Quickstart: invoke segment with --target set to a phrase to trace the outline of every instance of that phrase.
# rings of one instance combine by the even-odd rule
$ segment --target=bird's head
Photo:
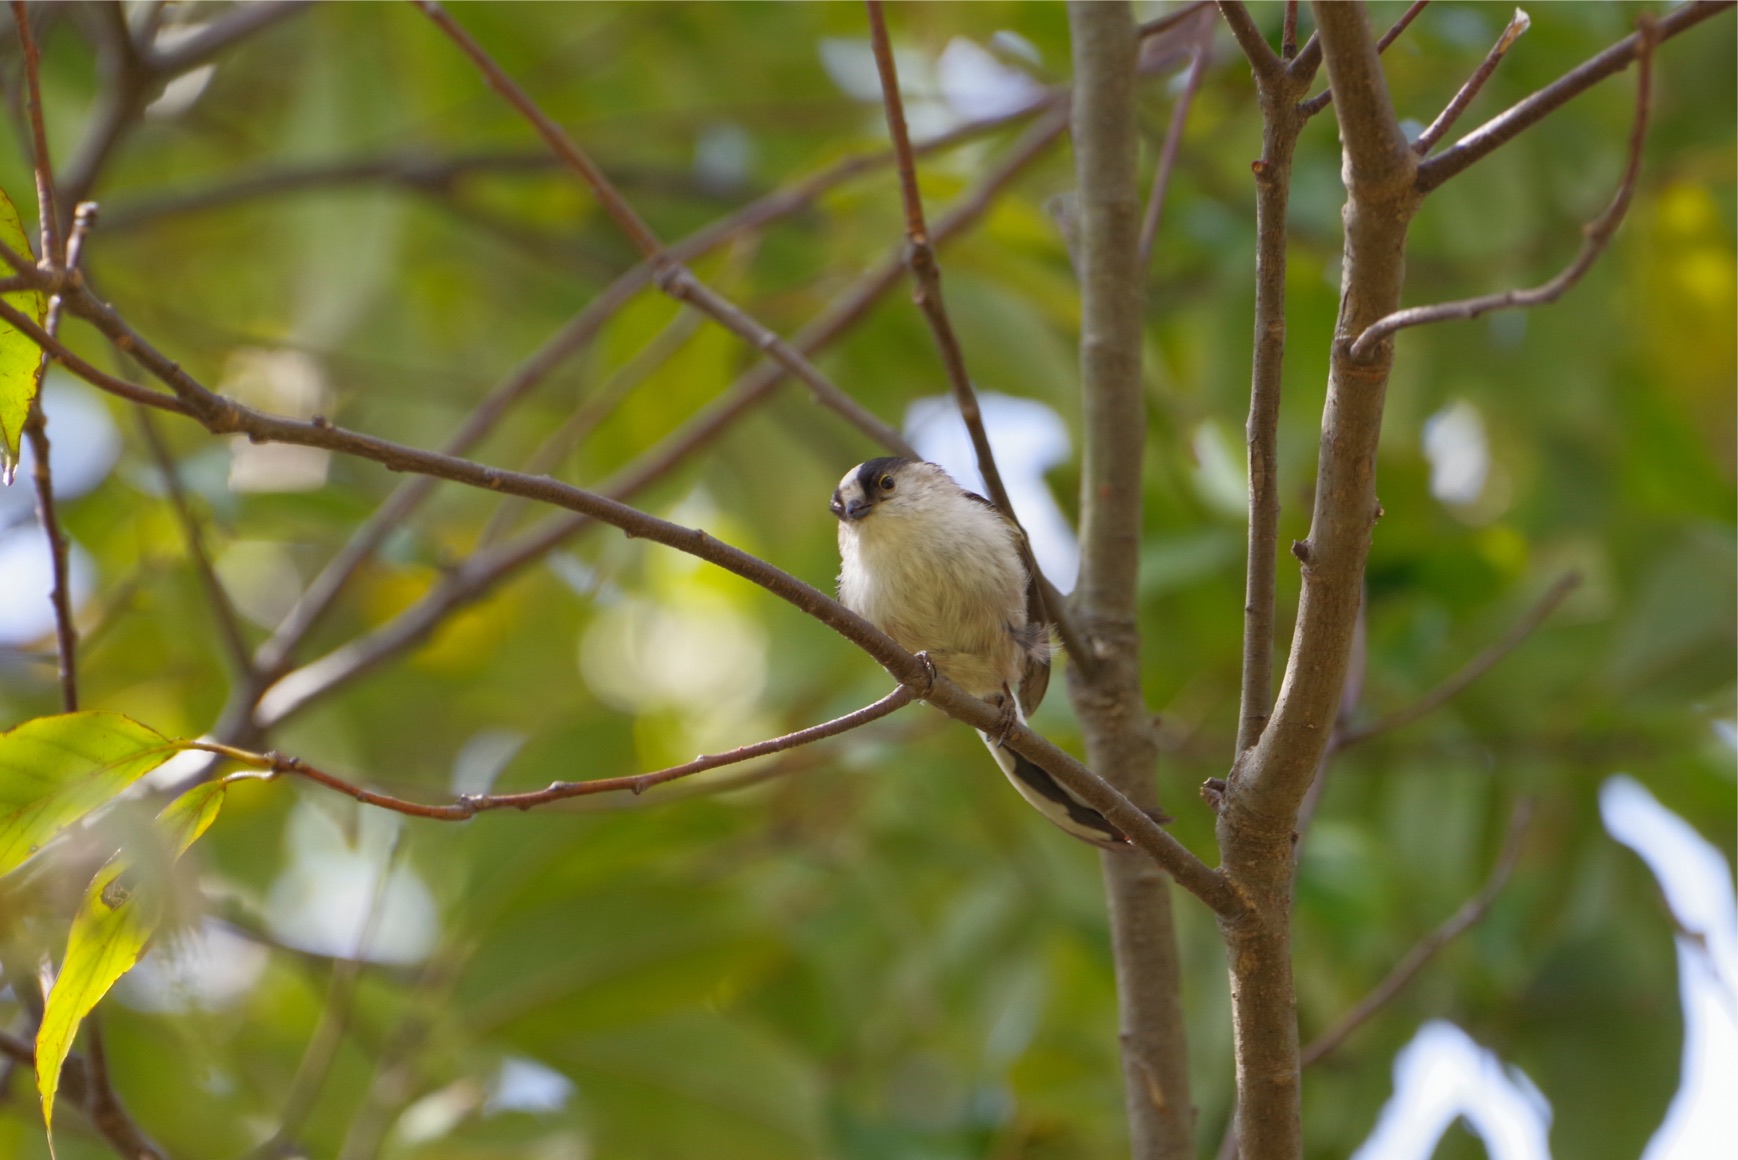
[[[958,494],[960,490],[943,469],[934,464],[895,457],[883,457],[864,462],[848,471],[832,495],[830,510],[842,521],[853,523],[864,520],[880,511],[891,511],[920,505],[938,491],[948,494]]]

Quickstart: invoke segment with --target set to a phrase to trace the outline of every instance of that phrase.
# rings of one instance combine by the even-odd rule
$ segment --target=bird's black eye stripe
[[[880,488],[884,491],[889,491],[893,490],[895,486],[895,482],[894,477],[890,474],[882,476],[879,481]]]

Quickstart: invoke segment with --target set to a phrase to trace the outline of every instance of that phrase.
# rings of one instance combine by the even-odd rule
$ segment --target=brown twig
[[[419,818],[458,822],[488,811],[504,809],[529,810],[558,801],[606,793],[628,792],[637,795],[653,786],[833,737],[879,720],[916,700],[919,693],[903,683],[875,703],[825,723],[649,773],[576,782],[556,782],[541,790],[507,794],[462,795],[449,804],[419,803],[358,786],[296,758],[276,753],[254,754],[212,743],[189,743],[189,747],[216,753],[261,769],[302,777],[353,798],[360,803]]]
[[[958,410],[973,446],[975,459],[992,503],[1015,525],[1037,598],[1038,620],[1057,625],[1066,645],[1079,639],[1062,596],[1039,570],[1021,523],[999,473],[975,393],[943,300],[940,271],[917,183],[915,158],[905,118],[895,62],[880,0],[867,0],[872,46],[880,78],[884,107],[899,175],[906,226],[905,260],[913,279],[913,296],[931,330]],[[1090,669],[1095,660],[1089,652],[1069,647],[1070,659]]]
[[[88,198],[109,158],[138,123],[147,105],[165,82],[195,68],[244,39],[309,6],[309,0],[268,0],[239,6],[170,49],[159,50],[146,39],[135,39],[121,3],[93,5],[100,36],[99,62],[103,85],[83,134],[62,175],[60,193],[64,204],[76,204]],[[145,36],[155,36],[155,29],[146,28]]]
[[[75,712],[79,704],[77,673],[77,628],[72,607],[67,539],[59,519],[54,492],[47,420],[40,392],[49,360],[43,354],[36,370],[36,392],[31,399],[22,432],[31,449],[37,510],[49,550],[51,569],[50,599],[54,617],[58,675],[63,712]],[[38,201],[41,260],[51,266],[69,265],[68,257],[76,261],[84,230],[75,225],[76,238],[63,253],[59,229],[54,177],[42,112],[39,81],[39,56],[24,0],[12,0],[12,11],[22,51],[26,108],[31,131],[31,158]],[[58,333],[62,302],[58,295],[51,298],[42,329],[51,336]]]
[[[1210,19],[1202,19],[1200,32],[1190,50],[1190,65],[1184,88],[1175,100],[1143,217],[1139,242],[1139,263],[1142,269],[1148,269],[1154,242],[1159,228],[1173,170],[1190,110],[1209,66],[1213,24]]]
[[[133,1123],[116,1099],[109,1083],[105,1056],[98,1062],[87,1055],[70,1054],[62,1065],[59,1090],[63,1101],[80,1108],[120,1156],[133,1160],[166,1160],[166,1154]],[[31,1069],[35,1067],[35,1049],[30,1042],[5,1032],[0,1032],[0,1054],[12,1064]],[[94,1012],[86,1020],[85,1026],[94,1030]],[[94,1042],[96,1052],[102,1053],[100,1033]],[[94,1043],[87,1033],[87,1048]]]
[[[1280,53],[1282,59],[1289,61],[1296,57],[1298,50],[1297,36],[1299,0],[1285,0],[1282,22],[1281,48]]]
[[[1607,77],[1622,71],[1642,55],[1644,36],[1640,30],[1582,64],[1545,88],[1535,92],[1471,132],[1449,148],[1420,163],[1415,186],[1420,193],[1429,193]],[[1655,18],[1648,50],[1733,7],[1734,0],[1694,0]]]
[[[1250,64],[1259,82],[1272,80],[1287,67],[1265,39],[1243,0],[1217,0],[1219,11]]]
[[[353,1016],[361,972],[385,912],[384,899],[402,847],[403,828],[394,830],[387,847],[357,935],[353,954],[337,956],[331,967],[326,997],[316,1026],[305,1047],[283,1103],[276,1130],[248,1155],[256,1160],[302,1153],[295,1143],[314,1107],[336,1060],[345,1032]]]
[[[550,472],[596,430],[639,384],[686,345],[704,319],[697,311],[683,309],[635,355],[619,367],[579,404],[565,422],[542,441],[526,459],[521,469],[533,474]],[[477,548],[484,548],[498,541],[509,528],[525,501],[510,497],[498,505],[476,537]]]
[[[997,468],[960,345],[949,320],[941,290],[941,276],[925,218],[894,57],[880,0],[866,0],[872,50],[878,69],[887,124],[898,171],[905,218],[907,264],[913,278],[913,296],[931,330],[960,413],[970,435],[978,466],[991,500],[1017,527],[1019,522]]]
[[[1256,194],[1256,272],[1250,401],[1246,430],[1249,517],[1246,532],[1246,579],[1237,754],[1257,742],[1268,720],[1272,702],[1279,515],[1278,432],[1287,330],[1286,297],[1289,190],[1296,144],[1306,119],[1296,105],[1314,73],[1301,70],[1301,58],[1287,68],[1254,70],[1263,110],[1263,156],[1252,165]]]
[[[1521,855],[1533,808],[1532,799],[1522,798],[1513,811],[1502,850],[1481,889],[1433,931],[1418,942],[1376,987],[1331,1027],[1314,1038],[1300,1053],[1300,1068],[1313,1066],[1345,1042],[1354,1032],[1393,999],[1414,979],[1438,952],[1484,917],[1506,884]]]
[[[1414,151],[1424,157],[1432,148],[1453,125],[1489,79],[1509,49],[1530,26],[1530,18],[1524,10],[1517,8],[1511,20],[1481,63],[1455,94],[1443,110],[1413,143]]]
[[[1137,25],[1136,30],[1136,38],[1143,41],[1166,32],[1187,22],[1199,12],[1213,7],[1214,0],[1194,0],[1164,15]]]
[[[1383,53],[1416,18],[1428,4],[1430,0],[1415,0],[1376,43],[1377,54]],[[1301,109],[1306,119],[1322,111],[1334,99],[1331,87],[1301,103]],[[1311,41],[1299,55],[1294,65],[1294,72],[1307,61],[1312,74],[1320,52],[1319,40],[1312,36]]]
[[[1617,190],[1604,212],[1584,227],[1584,243],[1574,260],[1551,281],[1531,289],[1517,289],[1461,300],[1394,311],[1365,329],[1350,348],[1355,359],[1367,356],[1378,342],[1403,329],[1449,320],[1470,320],[1494,310],[1532,307],[1552,303],[1577,284],[1610,243],[1626,213],[1640,173],[1651,108],[1652,59],[1658,35],[1651,16],[1643,14],[1637,35],[1641,38],[1635,115],[1629,142],[1628,159]]]
[[[913,455],[908,443],[893,429],[836,386],[790,344],[705,285],[665,250],[659,238],[587,155],[435,0],[410,0],[471,59],[487,83],[526,119],[562,161],[584,180],[611,219],[651,265],[654,284],[666,294],[697,307],[755,348],[780,362],[790,374],[806,384],[821,403],[839,413],[877,444],[902,455]]]
[[[1337,751],[1343,751],[1379,735],[1404,727],[1437,710],[1493,668],[1529,638],[1575,589],[1581,582],[1580,573],[1570,572],[1556,580],[1535,605],[1498,640],[1485,648],[1448,678],[1412,703],[1362,728],[1345,730],[1337,736],[1332,748]]]
[[[240,620],[206,550],[200,528],[188,502],[175,461],[149,412],[142,409],[136,413],[139,425],[164,483],[165,491],[182,531],[195,573],[208,601],[233,674],[239,678],[246,678],[253,670],[251,654]]]

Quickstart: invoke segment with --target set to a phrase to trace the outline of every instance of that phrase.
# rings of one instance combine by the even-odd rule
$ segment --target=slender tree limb
[[[1155,777],[1157,753],[1141,686],[1138,575],[1142,522],[1142,469],[1146,430],[1141,361],[1145,271],[1138,252],[1142,212],[1138,184],[1138,45],[1129,4],[1076,0],[1068,5],[1075,87],[1073,130],[1078,208],[1078,271],[1082,292],[1080,354],[1082,411],[1081,556],[1074,606],[1096,663],[1092,670],[1069,668],[1069,687],[1092,767],[1140,808],[1156,811],[1159,801]],[[1102,857],[1116,969],[1125,1111],[1133,1156],[1140,1160],[1183,1160],[1194,1154],[1194,1117],[1181,998],[1182,976],[1170,885],[1149,862],[1108,851]]]
[[[1607,77],[1623,71],[1643,53],[1643,34],[1639,31],[1602,52],[1543,89],[1537,91],[1461,138],[1456,144],[1421,163],[1416,178],[1419,193],[1429,193]],[[1662,43],[1733,7],[1734,0],[1693,0],[1654,19],[1653,44]]]
[[[1298,809],[1330,735],[1348,665],[1372,527],[1379,509],[1375,497],[1375,459],[1392,350],[1386,345],[1371,360],[1354,360],[1349,339],[1398,302],[1406,231],[1417,200],[1412,188],[1416,159],[1398,126],[1363,4],[1318,1],[1312,8],[1338,115],[1346,186],[1344,276],[1323,421],[1311,533],[1295,550],[1303,564],[1303,586],[1286,671],[1267,726],[1234,765],[1218,814],[1218,833],[1224,868],[1252,902],[1246,917],[1220,923],[1233,973],[1232,998],[1238,1089],[1236,1132],[1244,1156],[1288,1160],[1302,1155],[1296,1024],[1290,934],[1292,839]]]
[[[1173,170],[1190,110],[1210,63],[1213,22],[1209,19],[1201,19],[1199,33],[1190,52],[1190,65],[1183,91],[1176,98],[1157,164],[1141,226],[1139,245],[1139,264],[1144,269],[1149,268],[1153,244],[1160,225]]]
[[[913,280],[913,298],[931,329],[959,412],[973,446],[976,462],[992,502],[1018,529],[1022,555],[1033,584],[1035,620],[1056,625],[1065,642],[1078,640],[1078,630],[1072,625],[1066,601],[1040,570],[1023,526],[1002,481],[963,355],[947,314],[941,288],[940,270],[917,183],[915,156],[907,128],[894,58],[880,0],[867,0],[872,46],[878,69],[893,153],[897,164],[906,223],[905,259]],[[1094,657],[1069,650],[1074,663],[1091,667]]]
[[[1298,26],[1298,0],[1285,0],[1282,22],[1281,48],[1280,53],[1282,59],[1289,61],[1296,57],[1298,50],[1297,32]]]
[[[47,355],[41,357],[36,372],[38,391],[27,410],[22,433],[31,448],[37,512],[48,545],[51,570],[50,602],[53,610],[58,674],[63,712],[74,712],[78,709],[77,653],[78,635],[71,598],[68,544],[58,516],[52,476],[51,445],[40,389],[48,364]],[[12,0],[12,11],[22,51],[25,100],[32,141],[31,157],[37,195],[42,260],[51,266],[75,265],[85,226],[75,226],[75,237],[64,251],[59,229],[54,175],[43,118],[38,72],[39,56],[24,0]],[[58,332],[61,313],[61,297],[52,297],[42,329],[51,336]]]
[[[1187,22],[1198,13],[1214,6],[1214,0],[1193,0],[1161,16],[1137,25],[1136,30],[1137,39],[1143,41],[1162,34]]]
[[[532,474],[550,473],[598,428],[645,378],[669,361],[693,336],[705,319],[696,311],[683,309],[634,356],[608,376],[573,412],[565,422],[542,441],[527,458],[521,469]],[[525,501],[510,497],[498,505],[476,538],[479,549],[496,542],[506,533],[518,512],[527,505]]]
[[[87,1055],[70,1054],[62,1065],[59,1090],[61,1100],[79,1108],[115,1151],[126,1160],[166,1160],[166,1154],[133,1123],[116,1099],[107,1078],[106,1055],[99,1064],[88,1053],[92,1040],[87,1036]],[[33,1042],[0,1031],[0,1056],[23,1068],[35,1069],[35,1051]],[[102,1051],[99,1033],[97,1051]]]
[[[1498,640],[1485,648],[1447,679],[1412,703],[1362,728],[1345,730],[1337,735],[1332,748],[1336,751],[1343,751],[1377,736],[1406,726],[1437,710],[1488,672],[1526,641],[1580,584],[1583,578],[1576,572],[1569,572],[1555,581],[1537,603]]]
[[[212,57],[308,6],[307,0],[272,0],[242,5],[170,49],[159,50],[146,39],[136,39],[120,3],[106,0],[97,7],[99,61],[102,84],[94,110],[61,178],[62,209],[88,199],[110,157],[138,123],[147,106],[166,82],[203,64]],[[157,29],[147,26],[143,34],[154,39]]]
[[[919,694],[903,683],[877,702],[832,721],[653,772],[575,782],[557,781],[542,790],[507,794],[461,795],[450,803],[430,805],[363,788],[295,757],[275,753],[255,754],[212,743],[189,743],[191,747],[209,751],[276,774],[293,774],[353,798],[360,803],[419,818],[446,821],[464,821],[481,813],[503,809],[527,810],[571,798],[626,791],[636,796],[653,786],[833,737],[879,720],[915,701]]]
[[[330,1074],[355,1008],[355,998],[362,970],[384,914],[383,901],[402,846],[403,829],[394,830],[364,912],[353,955],[337,957],[331,967],[325,1002],[290,1084],[273,1134],[249,1154],[255,1160],[305,1153],[296,1144]]]
[[[1268,721],[1273,693],[1273,666],[1279,514],[1278,431],[1287,329],[1286,288],[1289,189],[1297,139],[1307,118],[1298,110],[1298,101],[1314,74],[1300,72],[1295,61],[1292,68],[1256,71],[1256,82],[1263,113],[1263,156],[1251,166],[1256,188],[1256,276],[1250,406],[1246,423],[1248,518],[1246,534],[1246,581],[1237,750],[1239,754],[1255,743]]]
[[[164,483],[165,491],[182,531],[195,574],[204,592],[233,674],[239,680],[246,681],[253,672],[252,656],[239,618],[225,588],[217,575],[206,550],[198,522],[188,503],[175,461],[149,412],[142,409],[136,413],[139,425]]]
[[[1332,1026],[1313,1039],[1300,1053],[1300,1067],[1311,1067],[1343,1044],[1355,1031],[1394,999],[1445,946],[1483,919],[1506,884],[1520,858],[1533,810],[1532,799],[1522,798],[1513,811],[1504,845],[1483,886],[1445,921],[1413,947],[1376,987]]]
[[[1473,73],[1454,95],[1443,110],[1413,143],[1414,151],[1424,157],[1459,118],[1488,80],[1510,48],[1530,27],[1530,18],[1524,10],[1518,8],[1495,44]]]
[[[1415,0],[1377,42],[1376,49],[1378,54],[1383,53],[1416,18],[1431,0]],[[1312,77],[1320,57],[1320,40],[1313,36],[1293,65],[1294,76],[1300,74],[1306,64]],[[1330,87],[1319,94],[1303,102],[1302,111],[1306,119],[1315,116],[1333,100],[1333,91]]]
[[[1627,163],[1615,195],[1601,215],[1584,228],[1584,243],[1574,260],[1553,279],[1535,288],[1511,290],[1468,299],[1396,311],[1371,324],[1352,345],[1353,357],[1361,357],[1398,330],[1448,320],[1469,320],[1495,310],[1533,307],[1554,302],[1581,280],[1610,243],[1625,215],[1639,177],[1651,107],[1652,62],[1656,36],[1652,18],[1644,14],[1641,20],[1637,98]]]
[[[576,144],[435,0],[410,0],[471,59],[488,84],[525,118],[563,162],[583,179],[618,228],[652,265],[654,283],[666,294],[697,307],[762,353],[768,354],[811,389],[818,401],[842,414],[874,442],[899,454],[916,457],[899,433],[864,408],[820,372],[790,344],[705,285],[663,247],[663,243],[590,158]]]
[[[39,80],[40,55],[30,26],[27,7],[23,0],[11,0],[11,8],[20,42],[23,67],[25,103],[32,144],[31,158],[38,200],[42,258],[54,264],[63,264],[63,258],[53,171],[43,118]]]
[[[1220,13],[1249,62],[1258,80],[1272,83],[1287,66],[1266,41],[1243,0],[1217,0]]]

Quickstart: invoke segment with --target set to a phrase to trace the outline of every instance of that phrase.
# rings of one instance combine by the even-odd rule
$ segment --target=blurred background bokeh
[[[276,1128],[299,1070],[323,1079],[296,1136],[311,1157],[1103,1158],[1125,1148],[1112,972],[1097,860],[1012,795],[969,731],[920,706],[841,740],[635,796],[448,825],[383,815],[303,783],[243,784],[192,855],[210,917],[161,941],[103,1008],[112,1072],[130,1111],[174,1157],[240,1157]],[[1646,165],[1627,221],[1604,260],[1558,305],[1401,335],[1379,466],[1383,509],[1368,570],[1366,660],[1354,726],[1410,704],[1507,631],[1568,571],[1583,581],[1526,643],[1439,712],[1345,752],[1331,766],[1299,871],[1296,970],[1303,1038],[1326,1028],[1485,880],[1521,796],[1538,802],[1521,861],[1490,914],[1304,1082],[1309,1154],[1349,1156],[1391,1092],[1394,1055],[1430,1019],[1450,1020],[1529,1077],[1552,1107],[1551,1146],[1562,1157],[1638,1157],[1678,1087],[1682,1031],[1672,918],[1651,873],[1601,825],[1599,786],[1620,771],[1734,857],[1735,48],[1729,15],[1662,46]],[[635,262],[604,213],[447,41],[409,5],[319,5],[270,26],[164,90],[100,170],[86,269],[101,295],[201,381],[260,406],[436,447],[485,394]],[[889,678],[844,640],[748,583],[670,551],[593,527],[561,540],[385,664],[286,713],[268,744],[365,782],[424,799],[645,771],[829,718],[881,696]],[[1146,690],[1162,722],[1161,790],[1179,838],[1211,860],[1212,818],[1194,788],[1230,762],[1243,594],[1242,438],[1250,365],[1257,105],[1244,61],[1220,26],[1181,148],[1152,265],[1146,323],[1149,423],[1143,582]],[[575,136],[667,240],[885,140],[861,7],[835,3],[455,5],[452,13]],[[79,602],[82,701],[190,738],[215,728],[234,678],[160,470],[130,408],[57,372],[45,391]],[[1046,203],[1072,182],[1066,138],[1036,158],[942,254],[947,302],[978,388],[1039,404],[1040,445],[1015,453],[1068,521],[1078,509],[1077,284]],[[1599,86],[1432,196],[1411,233],[1407,304],[1543,282],[1569,260],[1620,177],[1635,95],[1632,73]],[[755,364],[752,349],[647,289],[543,381],[471,455],[517,467],[570,424],[548,470],[588,487],[627,469]],[[322,452],[230,444],[172,416],[158,419],[206,546],[250,645],[261,642],[400,477]],[[829,588],[837,565],[829,489],[874,447],[789,383],[634,499]],[[918,139],[1017,110],[1070,72],[1065,10],[1056,3],[928,3],[890,11]],[[902,243],[894,175],[875,165],[765,229],[743,231],[694,263],[700,275],[781,334],[799,331]],[[1331,113],[1307,130],[1296,161],[1281,454],[1282,542],[1304,537],[1339,272],[1339,159]],[[447,485],[393,533],[294,659],[307,665],[412,613],[472,556],[544,527],[552,514]],[[23,476],[0,496],[0,726],[59,709],[34,507]],[[888,422],[929,421],[945,383],[926,327],[901,286],[818,357],[831,377]],[[1506,6],[1433,4],[1384,58],[1400,115],[1427,124],[1497,37]],[[107,4],[37,8],[48,132],[57,163],[77,158],[102,107]],[[1462,124],[1468,129],[1627,34],[1645,5],[1544,5]],[[1226,970],[1210,916],[1179,901],[1202,1154],[1216,1149],[1232,1092]],[[1008,155],[1031,116],[925,157],[921,177],[933,220]],[[46,1157],[30,1076],[12,1073],[0,1109],[0,1155]],[[1187,62],[1156,51],[1141,103],[1149,174]],[[0,126],[0,185],[34,218],[27,150],[16,115]],[[231,11],[221,4],[125,5],[171,39]],[[58,1121],[62,1160],[109,1154],[69,1108]],[[322,1013],[343,1012],[328,1069],[303,1059]],[[1060,682],[1035,725],[1079,749]],[[122,369],[90,329],[68,322],[69,342],[101,366]],[[0,37],[10,109],[20,107],[17,39]],[[1282,651],[1298,585],[1288,556],[1280,567]],[[63,937],[46,906],[27,926],[55,954]],[[1457,1128],[1437,1156],[1484,1154]],[[1404,6],[1372,4],[1380,28]]]

